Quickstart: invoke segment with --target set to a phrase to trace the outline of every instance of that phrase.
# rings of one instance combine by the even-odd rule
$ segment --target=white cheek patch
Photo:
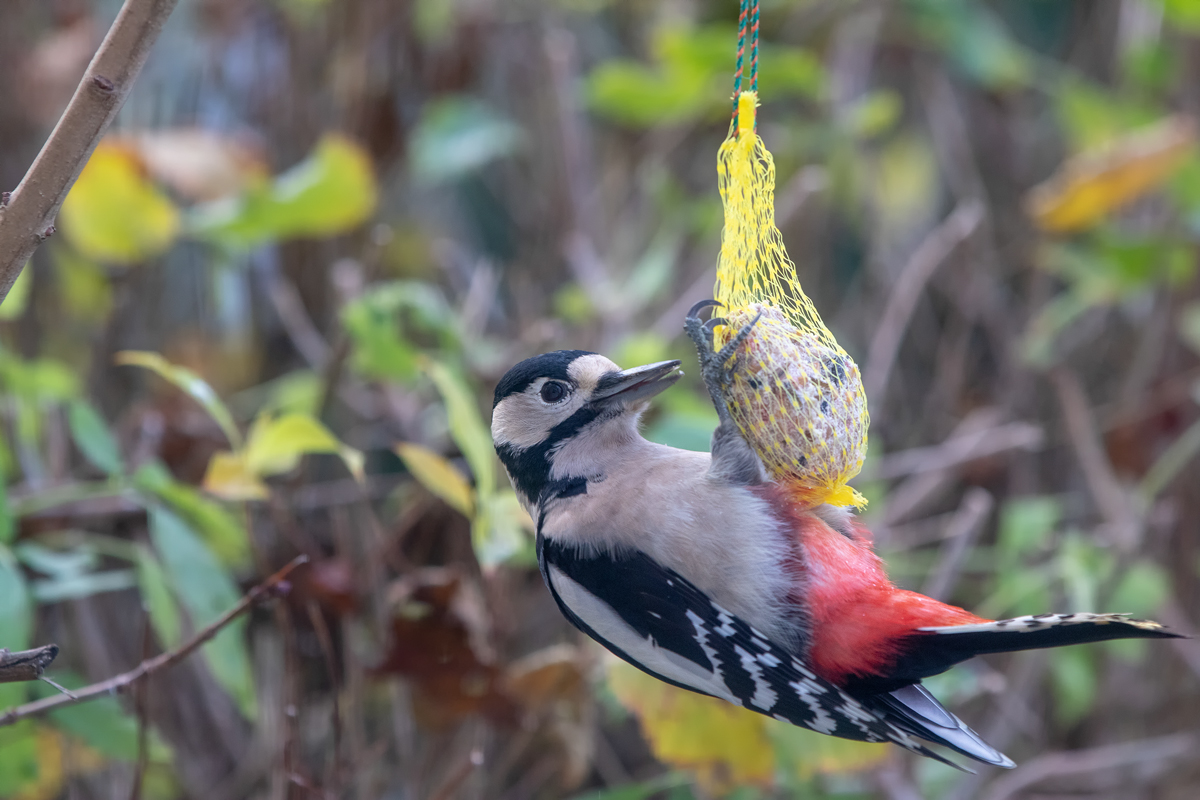
[[[522,449],[526,449],[538,445],[548,438],[552,429],[576,411],[581,404],[576,395],[560,406],[549,406],[537,397],[536,391],[544,381],[538,380],[525,392],[508,396],[498,404],[493,411],[491,430],[494,444],[498,446],[509,445]]]

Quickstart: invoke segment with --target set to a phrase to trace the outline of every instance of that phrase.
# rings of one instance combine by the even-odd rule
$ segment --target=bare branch
[[[981,487],[973,487],[967,491],[959,508],[955,513],[949,525],[948,543],[943,549],[939,562],[922,588],[922,593],[944,601],[948,599],[970,552],[995,504],[993,495]]]
[[[1130,501],[1129,494],[1118,479],[1106,453],[1095,420],[1078,377],[1066,368],[1058,368],[1049,374],[1058,396],[1064,415],[1069,436],[1093,499],[1110,528],[1113,542],[1126,552],[1133,552],[1142,536],[1142,522]]]
[[[869,346],[863,380],[869,403],[877,407],[885,390],[906,329],[923,290],[936,271],[957,245],[968,238],[983,220],[984,212],[982,204],[973,199],[960,204],[952,214],[930,232],[908,260],[896,281],[882,317]]]
[[[1019,794],[1022,790],[1054,777],[1095,773],[1107,770],[1131,768],[1155,761],[1175,759],[1193,755],[1200,744],[1200,737],[1193,733],[1180,733],[1134,742],[1101,746],[1085,750],[1052,753],[1030,760],[1015,771],[994,782],[985,796],[986,800],[1005,800]]]
[[[65,197],[125,100],[165,22],[178,0],[126,0],[52,133],[22,181],[0,206],[0,302],[5,297],[26,263],[40,244],[54,232],[54,221]]]
[[[59,695],[46,698],[13,708],[0,715],[0,728],[24,718],[43,714],[54,709],[122,690],[158,671],[171,666],[187,657],[257,603],[274,595],[291,573],[298,567],[308,561],[308,556],[301,555],[252,589],[234,606],[179,647],[144,661],[135,668],[112,678],[76,690],[72,696]]]
[[[40,679],[45,668],[52,662],[59,652],[58,645],[50,644],[29,650],[13,652],[6,649],[0,649],[0,683],[31,681]]]

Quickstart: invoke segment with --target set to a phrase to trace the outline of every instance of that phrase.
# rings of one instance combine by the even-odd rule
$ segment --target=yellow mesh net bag
[[[719,348],[762,312],[750,336],[739,347],[726,400],[732,418],[774,479],[788,483],[794,496],[807,505],[865,506],[865,499],[846,483],[860,471],[866,451],[869,419],[860,370],[824,324],[809,298],[805,296],[774,220],[774,160],[755,130],[757,94],[751,91],[738,94],[736,115],[718,156],[719,189],[724,208],[724,225],[715,292],[728,324],[715,329],[715,347]]]

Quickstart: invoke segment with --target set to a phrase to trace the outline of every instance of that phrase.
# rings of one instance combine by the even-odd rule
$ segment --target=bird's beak
[[[649,399],[674,384],[683,375],[678,371],[681,361],[671,360],[638,367],[606,375],[600,379],[591,401],[593,404],[604,405],[621,404],[627,406],[638,401]]]

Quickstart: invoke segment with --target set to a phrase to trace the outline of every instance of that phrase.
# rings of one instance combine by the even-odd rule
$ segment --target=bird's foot
[[[719,325],[728,325],[728,320],[716,316],[703,323],[697,314],[705,308],[723,305],[715,300],[704,300],[692,307],[685,319],[685,330],[696,346],[703,379],[722,423],[730,418],[724,393],[731,383],[736,363],[730,364],[735,358],[737,350],[750,334],[754,326],[762,315],[761,311],[718,351],[714,350],[713,329]]]

